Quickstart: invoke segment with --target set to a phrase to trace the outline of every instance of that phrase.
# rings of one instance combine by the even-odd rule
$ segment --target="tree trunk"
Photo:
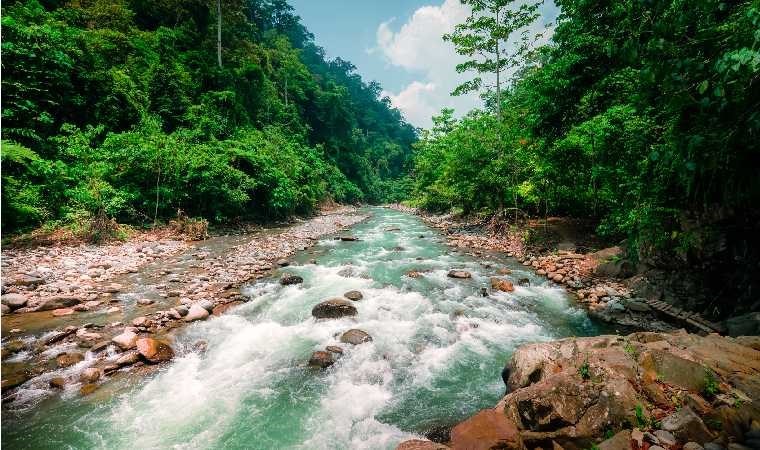
[[[496,40],[496,95],[497,111],[500,122],[503,118],[502,117],[500,87],[500,50],[499,41],[500,39],[497,33]],[[496,26],[499,27],[500,13],[500,8],[496,10]]]
[[[217,0],[217,43],[217,50],[218,62],[219,68],[222,68],[222,41],[221,36],[222,30],[221,0]]]

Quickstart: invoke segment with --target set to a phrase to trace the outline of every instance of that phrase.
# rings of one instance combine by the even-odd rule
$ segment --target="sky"
[[[457,0],[289,0],[304,24],[315,36],[316,43],[324,48],[329,58],[340,57],[353,63],[365,81],[376,80],[383,86],[384,92],[401,111],[409,122],[418,127],[429,128],[432,124],[431,117],[443,108],[454,108],[459,116],[483,104],[477,93],[456,97],[449,96],[455,87],[473,75],[456,73],[455,66],[464,59],[456,53],[452,44],[442,40],[442,35],[452,31],[456,24],[464,21],[469,11]],[[542,18],[535,28],[540,28],[556,19],[557,9],[550,1],[542,7]]]

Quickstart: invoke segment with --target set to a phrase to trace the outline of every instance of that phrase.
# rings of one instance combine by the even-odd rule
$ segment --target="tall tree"
[[[457,52],[469,59],[455,67],[459,73],[474,71],[479,75],[459,86],[453,91],[452,95],[460,95],[485,88],[490,90],[495,88],[497,112],[502,119],[501,105],[502,73],[519,65],[522,58],[540,35],[532,36],[529,27],[540,15],[538,9],[544,0],[517,1],[513,0],[461,0],[462,4],[471,7],[471,12],[465,22],[457,25],[453,33],[444,35],[444,40],[452,42],[455,46]],[[485,83],[480,74],[488,74],[495,76],[495,84]]]

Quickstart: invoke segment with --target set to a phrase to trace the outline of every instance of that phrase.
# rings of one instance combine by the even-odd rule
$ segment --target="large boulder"
[[[370,342],[374,339],[367,333],[361,330],[357,329],[350,329],[341,335],[340,340],[342,343],[346,343],[354,345],[359,345],[366,342]]]
[[[136,347],[137,345],[137,350],[143,358],[152,363],[158,363],[172,359],[174,355],[172,348],[167,344],[154,338],[142,338],[137,340]]]
[[[10,310],[14,310],[26,306],[28,302],[28,300],[24,295],[15,293],[2,294],[2,304],[8,306]]]
[[[729,335],[733,337],[744,336],[753,336],[760,335],[760,312],[753,312],[751,313],[730,318],[725,321],[726,327]]]
[[[489,409],[481,411],[469,419],[456,425],[451,432],[451,445],[453,449],[482,450],[498,449],[511,450],[516,450],[524,448],[519,430],[515,423],[508,418],[503,412],[496,409]]]
[[[350,316],[355,316],[358,312],[355,306],[348,300],[341,298],[334,298],[320,303],[313,307],[312,312],[312,316],[318,319],[329,319],[340,318]]]
[[[80,299],[76,296],[64,295],[59,295],[41,299],[36,308],[34,308],[38,311],[46,311],[59,309],[71,307],[76,305],[80,303]]]

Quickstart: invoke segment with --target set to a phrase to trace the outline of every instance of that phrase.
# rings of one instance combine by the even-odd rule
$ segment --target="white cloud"
[[[376,35],[377,47],[367,52],[374,53],[379,51],[389,64],[402,68],[420,77],[397,93],[384,92],[412,124],[425,128],[432,126],[431,117],[445,107],[454,108],[460,115],[482,104],[477,92],[455,98],[449,94],[461,83],[471,78],[472,74],[458,74],[454,67],[465,59],[456,53],[453,44],[443,41],[442,36],[453,31],[456,24],[463,22],[469,14],[469,9],[457,0],[444,0],[440,6],[424,6],[417,9],[411,17],[395,31],[392,26],[395,18],[379,24]],[[554,20],[557,10],[552,2],[542,8],[543,19],[532,27],[532,32],[539,32],[548,21]]]

